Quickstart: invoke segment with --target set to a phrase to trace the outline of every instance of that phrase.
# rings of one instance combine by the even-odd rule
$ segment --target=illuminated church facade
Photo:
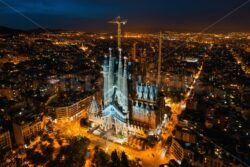
[[[104,80],[102,105],[98,105],[96,100],[94,97],[89,108],[88,114],[90,120],[100,125],[100,128],[105,131],[112,129],[118,134],[119,133],[125,135],[132,134],[136,134],[145,135],[145,133],[151,130],[156,130],[157,126],[161,121],[162,113],[160,110],[159,101],[159,89],[157,85],[147,84],[141,82],[143,81],[135,81],[136,77],[132,77],[133,75],[129,69],[132,67],[130,62],[128,62],[126,57],[122,58],[122,52],[119,48],[119,57],[118,59],[112,56],[112,51],[110,48],[109,53],[109,58],[105,57],[103,68],[103,78]]]

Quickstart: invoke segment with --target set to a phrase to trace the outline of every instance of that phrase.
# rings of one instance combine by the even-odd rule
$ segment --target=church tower
[[[122,55],[121,51],[122,52],[121,48],[119,48],[119,61],[118,66],[117,81],[117,89],[119,93],[118,94],[118,103],[121,104],[122,104],[122,99],[121,101],[122,94],[121,96],[122,92],[122,85],[123,79],[122,72],[123,68],[122,61]]]
[[[123,81],[123,92],[122,90],[123,94],[123,100],[124,98],[123,104],[125,112],[126,113],[128,113],[128,85],[127,81],[128,83],[127,68],[127,57],[124,57],[124,66]]]
[[[112,50],[113,49],[109,48],[109,66],[108,81],[108,94],[107,92],[108,96],[108,102],[111,102],[112,100],[113,91],[114,77],[114,63],[112,55]]]
[[[106,106],[108,102],[108,97],[109,99],[108,93],[109,85],[108,87],[109,82],[108,84],[109,70],[107,57],[105,54],[105,58],[103,68],[104,85],[103,94],[103,100],[104,106]]]

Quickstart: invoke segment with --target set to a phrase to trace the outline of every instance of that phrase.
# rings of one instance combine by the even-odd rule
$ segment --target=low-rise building
[[[172,144],[171,142],[170,150],[169,150],[171,154],[178,163],[181,164],[181,163],[184,158],[184,150],[183,148],[176,140],[172,139]]]
[[[49,109],[48,109],[50,113],[54,113],[55,117],[55,119],[59,120],[62,119],[71,120],[69,121],[74,120],[83,116],[85,109],[86,111],[86,113],[93,96],[86,96],[81,98],[79,97],[69,98],[70,100],[65,103],[65,102],[60,103],[60,100],[58,100],[57,104],[53,104],[49,106]]]
[[[196,142],[196,135],[188,129],[184,127],[182,127],[179,125],[181,124],[177,125],[174,132],[175,138],[175,139],[188,143],[195,144]]]
[[[26,112],[22,113],[20,111],[20,116],[16,117],[13,122],[13,128],[15,139],[17,145],[22,146],[25,144],[28,144],[30,140],[31,140],[38,136],[43,131],[44,127],[44,122],[43,115],[39,114],[27,113]],[[22,115],[24,116],[21,116]]]

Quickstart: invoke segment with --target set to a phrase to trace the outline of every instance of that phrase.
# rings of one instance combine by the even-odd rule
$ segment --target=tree
[[[45,147],[43,151],[46,158],[47,156],[49,158],[50,156],[52,160],[54,149],[54,148],[52,144],[48,145],[50,146]]]
[[[128,166],[128,161],[127,156],[123,150],[121,157],[121,167],[128,167],[129,165]]]
[[[110,159],[109,155],[105,153],[102,149],[100,149],[97,147],[95,147],[95,151],[93,161],[95,163],[96,167],[104,167],[108,166],[109,160]]]
[[[71,167],[72,166],[83,166],[83,165],[85,161],[85,156],[87,152],[87,148],[90,141],[89,139],[81,137],[78,137],[80,136],[74,138],[70,141],[70,145],[64,146],[60,148],[60,151],[55,160],[50,163],[49,162],[49,166],[54,166],[52,165],[57,164],[56,166],[62,166],[62,165]]]
[[[114,152],[113,150],[111,154],[112,166],[115,167],[119,167],[120,165],[120,159],[119,158],[116,150],[114,150]]]
[[[69,148],[69,154],[65,154],[67,155],[65,162],[66,163],[72,164],[73,163],[77,165],[78,166],[83,166],[83,165],[85,161],[85,157],[87,150],[88,145],[90,141],[89,140],[89,139],[81,137],[75,137],[71,142]]]
[[[80,121],[80,125],[81,127],[85,127],[88,126],[88,120],[86,118],[82,118]]]

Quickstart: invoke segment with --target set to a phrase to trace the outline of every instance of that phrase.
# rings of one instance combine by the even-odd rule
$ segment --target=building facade
[[[59,120],[64,119],[65,119],[70,121],[75,120],[82,117],[82,113],[83,114],[85,110],[87,110],[92,98],[92,96],[87,96],[89,97],[85,97],[85,98],[64,106],[58,106],[60,107],[55,106],[53,107],[49,107],[48,109],[50,113],[55,113],[55,119]]]
[[[38,136],[39,136],[40,133],[43,132],[44,128],[44,122],[43,117],[35,117],[37,118],[32,117],[32,119],[20,120],[15,120],[17,121],[13,122],[13,129],[16,142],[17,145],[22,146],[29,142],[32,139]]]
[[[0,126],[0,150],[4,151],[9,150],[12,148],[10,133],[9,131],[3,131],[3,128],[2,130]]]

